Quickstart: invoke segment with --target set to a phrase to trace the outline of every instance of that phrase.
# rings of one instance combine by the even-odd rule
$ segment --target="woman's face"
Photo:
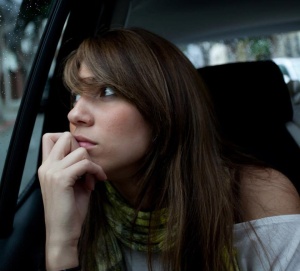
[[[76,139],[81,147],[86,148],[92,160],[103,168],[109,180],[118,180],[130,178],[137,170],[150,145],[152,135],[151,128],[134,105],[130,103],[109,88],[103,88],[103,91],[96,96],[83,95],[78,97],[73,109],[69,112],[68,117],[70,124],[70,130],[72,134]],[[82,79],[93,80],[93,75],[83,62],[79,71],[79,75]]]

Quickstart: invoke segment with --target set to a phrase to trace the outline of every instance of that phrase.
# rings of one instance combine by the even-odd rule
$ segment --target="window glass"
[[[266,36],[240,38],[229,40],[223,40],[211,42],[208,41],[202,42],[178,45],[179,47],[197,68],[210,65],[224,64],[229,62],[250,61],[272,59],[279,59],[284,63],[288,70],[292,66],[294,68],[299,67],[294,71],[300,79],[300,73],[299,69],[300,63],[298,58],[300,58],[300,31],[296,32],[293,32],[277,34]]]
[[[289,89],[294,112],[294,128],[297,129],[297,135],[300,135],[300,31],[294,31],[296,32],[283,33],[265,36],[240,38],[241,39],[223,40],[212,42],[203,42],[188,44],[182,44],[178,46],[197,68],[213,65],[223,64],[231,62],[251,61],[260,60],[266,60],[271,59],[278,65],[283,74],[285,82],[286,82]],[[300,146],[300,138],[294,138],[298,141]]]
[[[2,174],[3,168],[14,124],[23,94],[25,84],[44,29],[47,19],[50,4],[49,0],[42,1],[38,0],[25,1],[19,0],[0,0],[0,177]],[[32,146],[29,148],[37,148],[37,146]]]
[[[42,129],[44,118],[43,108],[36,118],[34,127],[31,139],[24,169],[20,186],[19,195],[21,194],[34,176],[36,172],[36,166],[38,161],[38,157],[39,151],[42,135]],[[50,70],[48,74],[48,78],[43,94],[41,108],[44,106],[43,104],[48,97],[48,90],[50,81],[53,76],[54,71],[56,63],[56,55],[52,62]],[[61,45],[61,38],[57,46],[57,53]],[[62,39],[62,34],[61,37]]]

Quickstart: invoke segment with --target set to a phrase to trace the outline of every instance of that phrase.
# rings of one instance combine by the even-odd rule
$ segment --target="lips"
[[[86,148],[90,148],[96,145],[96,142],[93,141],[89,139],[82,136],[75,136],[75,138],[78,143],[80,147]]]

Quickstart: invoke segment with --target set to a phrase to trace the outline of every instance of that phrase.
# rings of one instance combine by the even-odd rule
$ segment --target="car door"
[[[37,169],[40,164],[41,151],[40,150],[42,133],[68,130],[67,114],[69,107],[69,94],[62,85],[60,74],[63,60],[80,42],[84,38],[95,33],[96,29],[105,29],[109,24],[113,5],[113,1],[30,0],[1,0],[0,5],[0,24],[5,27],[0,28],[1,41],[0,46],[1,55],[0,82],[0,175],[1,179],[0,188],[0,271],[19,270],[38,270],[43,260],[45,237],[45,232],[42,201],[37,174]]]

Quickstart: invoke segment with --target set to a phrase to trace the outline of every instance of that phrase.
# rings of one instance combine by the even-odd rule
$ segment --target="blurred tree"
[[[254,59],[255,60],[261,60],[270,59],[271,57],[271,49],[272,45],[270,40],[267,36],[266,38],[252,38],[248,39],[249,52]]]

